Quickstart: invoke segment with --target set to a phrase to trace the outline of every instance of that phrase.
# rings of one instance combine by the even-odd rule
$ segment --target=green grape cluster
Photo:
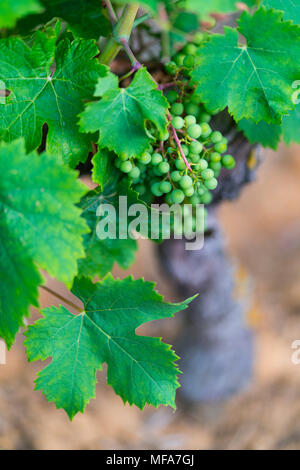
[[[161,136],[156,129],[149,130],[153,137],[153,143],[148,150],[141,155],[130,159],[122,155],[115,159],[115,166],[131,180],[133,187],[145,201],[150,202],[155,198],[162,198],[168,205],[178,204],[196,206],[200,204],[208,205],[212,202],[213,196],[212,191],[216,189],[221,168],[232,169],[236,166],[234,156],[226,153],[228,142],[221,132],[212,130],[210,123],[212,116],[205,108],[201,102],[201,98],[190,84],[189,78],[183,74],[173,87],[167,91],[166,96],[170,105],[170,120],[166,134]],[[202,33],[197,34],[193,43],[188,44],[179,52],[175,56],[171,66],[175,64],[177,76],[195,64],[190,57],[195,57],[197,47],[203,39]],[[192,217],[191,230],[195,222]]]

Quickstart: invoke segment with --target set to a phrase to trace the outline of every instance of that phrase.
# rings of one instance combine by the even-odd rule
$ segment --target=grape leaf
[[[192,11],[199,13],[199,15],[203,16],[207,15],[211,13],[230,13],[235,12],[238,8],[238,4],[243,4],[249,7],[255,6],[257,0],[246,0],[239,2],[236,0],[212,0],[208,1],[204,0],[185,0],[185,8]]]
[[[33,46],[29,48],[20,38],[14,37],[0,40],[0,51],[1,79],[10,93],[5,103],[0,103],[0,140],[11,141],[18,137],[24,136],[28,152],[40,146],[42,137],[42,128],[44,123],[48,123],[47,150],[53,153],[63,154],[64,159],[74,168],[80,161],[85,162],[90,149],[90,136],[80,133],[77,123],[77,116],[83,109],[83,101],[92,99],[94,89],[101,67],[94,58],[99,51],[94,41],[76,40],[70,44],[69,40],[60,41],[56,47],[56,38],[54,32],[51,37],[48,30],[47,34],[39,31],[34,36]]]
[[[292,83],[299,78],[300,62],[300,28],[288,22],[282,22],[282,12],[260,8],[252,17],[245,11],[239,21],[239,27],[237,31],[228,27],[224,28],[226,35],[215,35],[198,50],[198,61],[199,65],[192,73],[192,77],[197,85],[197,91],[210,111],[221,111],[227,106],[237,122],[244,118],[257,122],[261,120],[280,124],[282,117],[295,107],[292,101],[293,88]],[[247,39],[247,45],[238,45],[238,31]]]
[[[300,24],[300,4],[299,0],[262,0],[262,4],[268,8],[272,8],[283,11],[284,13],[284,19],[288,20],[292,20],[295,24]]]
[[[0,28],[10,28],[14,27],[18,19],[28,14],[35,13],[40,13],[43,9],[39,1],[37,0],[0,0],[0,9],[1,13],[0,20]]]
[[[115,279],[110,275],[101,282],[94,284],[89,280],[84,278],[75,281],[73,292],[84,304],[84,311],[78,315],[73,315],[63,307],[47,309],[43,310],[43,317],[27,330],[25,342],[29,361],[44,360],[51,356],[53,361],[37,375],[36,390],[42,390],[49,401],[54,401],[57,407],[65,409],[71,419],[79,412],[83,412],[89,400],[95,396],[96,374],[104,362],[108,364],[107,381],[124,402],[137,405],[141,410],[148,403],[156,407],[160,405],[169,405],[175,408],[175,393],[178,386],[177,375],[179,371],[175,363],[178,358],[168,345],[162,343],[161,339],[135,335],[135,331],[140,325],[155,320],[172,317],[175,313],[186,308],[192,299],[176,304],[165,303],[160,295],[154,291],[154,284],[141,280],[134,280],[130,277],[123,280]]]
[[[98,81],[95,96],[100,97],[99,101],[88,104],[85,110],[80,117],[81,131],[92,132],[99,131],[99,148],[106,148],[120,155],[131,157],[140,155],[150,147],[151,137],[146,127],[146,121],[151,122],[162,135],[166,132],[167,122],[166,115],[168,107],[167,101],[145,68],[140,69],[136,74],[129,88],[119,88],[117,76],[102,67],[102,76]]]
[[[85,253],[85,257],[79,260],[79,275],[92,278],[96,276],[102,277],[110,271],[115,263],[118,263],[122,268],[127,269],[134,261],[137,244],[135,240],[129,236],[128,229],[128,221],[121,218],[128,213],[119,212],[119,196],[127,196],[127,206],[140,202],[137,197],[137,193],[129,189],[128,183],[119,183],[118,186],[115,182],[111,184],[106,184],[103,191],[99,187],[85,195],[79,205],[82,210],[82,215],[86,221],[90,229],[90,233],[86,234],[84,238]],[[116,235],[115,239],[110,237],[103,239],[98,238],[97,231],[97,225],[101,219],[100,211],[100,207],[104,208],[106,204],[110,204],[115,210]],[[126,238],[119,239],[119,224],[126,225]]]
[[[37,269],[19,240],[13,237],[6,226],[2,209],[0,209],[0,283],[1,287],[0,298],[0,338],[5,339],[8,349],[12,346],[20,326],[23,326],[23,318],[28,315],[29,305],[38,306],[38,286],[42,283],[42,279],[39,274]]]
[[[27,33],[37,26],[45,24],[55,17],[60,18],[67,22],[74,36],[86,39],[94,39],[98,40],[100,36],[106,36],[111,32],[110,22],[104,14],[103,9],[99,0],[40,0],[45,9],[43,13],[41,14],[30,15],[18,22],[18,30],[23,34]]]
[[[276,150],[280,141],[282,132],[282,126],[271,123],[266,123],[265,121],[261,121],[257,123],[251,120],[242,119],[238,124],[238,128],[244,133],[247,138],[252,144],[259,143],[264,147],[269,147]],[[283,118],[286,119],[286,117]]]
[[[77,273],[77,259],[84,255],[82,236],[89,230],[80,216],[80,211],[75,205],[86,191],[86,187],[76,180],[76,173],[67,167],[56,157],[45,154],[39,155],[33,153],[26,155],[23,141],[19,140],[8,144],[0,144],[0,195],[0,335],[10,347],[20,326],[23,325],[23,317],[27,315],[29,305],[38,306],[38,285],[43,283],[35,264],[46,270],[53,276],[71,285],[74,277]]]

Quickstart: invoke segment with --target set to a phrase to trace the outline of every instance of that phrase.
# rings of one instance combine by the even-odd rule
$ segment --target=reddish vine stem
[[[71,301],[67,299],[51,289],[46,286],[40,286],[41,288],[42,289],[49,293],[76,310],[80,313],[82,312],[82,309]]]
[[[172,124],[172,119],[170,114],[168,111],[168,118],[173,135],[174,139],[179,150],[182,158],[183,159],[186,166],[189,170],[192,174],[193,172],[193,171],[188,161],[187,160],[182,148],[180,140],[174,127]]]
[[[105,0],[105,3],[110,19],[113,26],[117,23],[118,19],[112,5],[110,0]]]

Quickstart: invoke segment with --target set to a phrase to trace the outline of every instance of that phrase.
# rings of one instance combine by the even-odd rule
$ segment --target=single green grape
[[[210,162],[209,167],[213,170],[215,174],[221,170],[222,166],[221,162]]]
[[[205,138],[207,138],[212,132],[212,130],[208,123],[205,123],[205,122],[201,124],[202,133],[202,137]]]
[[[233,169],[235,167],[236,163],[234,157],[231,155],[224,155],[222,158],[222,163],[225,168],[229,169]]]
[[[202,100],[201,95],[200,95],[195,92],[190,98],[191,103],[199,105],[200,104]]]
[[[187,55],[184,60],[183,62],[183,66],[187,68],[193,68],[195,64],[195,59],[193,55]]]
[[[222,142],[217,143],[214,147],[215,151],[221,154],[226,152],[227,148],[227,144],[226,143],[222,141]]]
[[[213,152],[210,156],[210,161],[214,163],[220,162],[222,157],[221,156],[218,152]]]
[[[216,131],[212,132],[212,133],[210,137],[211,142],[214,144],[216,144],[222,141],[223,137],[223,136],[220,131]]]
[[[160,183],[160,190],[164,193],[166,194],[171,192],[172,188],[172,186],[170,182],[168,181],[164,181]]]
[[[129,159],[129,156],[123,153],[118,156],[118,157],[121,161],[125,161]]]
[[[201,171],[206,170],[208,168],[208,164],[207,160],[203,159],[201,159],[200,161],[199,159],[198,165],[198,169]]]
[[[172,123],[173,127],[177,130],[179,130],[183,128],[185,123],[183,119],[181,117],[177,116],[172,119]]]
[[[163,195],[162,191],[160,189],[160,184],[159,182],[155,182],[155,183],[151,185],[151,191],[155,196],[159,197]]]
[[[185,58],[185,54],[179,54],[181,53],[177,54],[174,58],[174,60],[178,67],[181,67],[183,64]]]
[[[203,149],[203,145],[199,142],[195,141],[192,141],[190,145],[190,149],[192,153],[200,154],[201,153]]]
[[[202,32],[197,32],[194,37],[193,40],[194,43],[199,46],[203,41],[205,36],[204,35]]]
[[[181,177],[181,175],[179,171],[172,171],[170,175],[173,182],[175,182],[175,183],[180,181]]]
[[[190,202],[193,206],[194,205],[200,204],[201,200],[199,196],[195,193],[191,196],[190,201]]]
[[[178,190],[173,190],[171,194],[172,194],[172,199],[175,204],[181,204],[183,201],[185,197],[183,191],[176,189]]]
[[[136,185],[134,189],[141,195],[144,195],[146,191],[146,189],[145,185],[141,184],[137,184],[139,185]]]
[[[192,124],[194,125],[189,126],[187,130],[187,133],[189,137],[196,139],[200,137],[202,133],[202,129],[200,125],[196,124]]]
[[[184,47],[183,52],[187,55],[192,55],[192,56],[196,54],[197,50],[197,48],[195,44],[191,43],[188,44]]]
[[[206,169],[201,172],[201,176],[204,180],[208,180],[214,177],[214,171],[211,169],[208,168]]]
[[[140,175],[140,169],[136,166],[132,168],[128,174],[129,177],[134,180],[137,179],[139,179]]]
[[[178,116],[182,115],[184,111],[184,107],[182,103],[177,103],[177,102],[173,104],[172,104],[171,108],[171,112],[174,116]]]
[[[181,171],[185,169],[186,167],[185,163],[182,158],[179,158],[175,160],[175,165],[177,169]]]
[[[193,187],[194,186],[190,186],[190,187],[184,189],[184,192],[185,196],[190,197],[194,195],[195,191]]]
[[[181,145],[182,150],[185,156],[187,157],[189,153],[189,149],[186,145],[182,144],[184,145]]]
[[[196,117],[198,116],[199,110],[199,106],[196,104],[190,102],[185,105],[185,111],[187,115],[192,115]]]
[[[196,120],[195,116],[191,115],[187,115],[184,119],[186,127],[188,127],[194,124],[196,124]]]
[[[163,159],[162,155],[158,153],[154,153],[151,157],[151,161],[152,165],[156,166],[157,165],[163,161]]]
[[[213,177],[213,178],[208,179],[204,181],[205,186],[210,190],[214,190],[218,185],[218,183],[217,179]]]
[[[200,159],[200,155],[199,154],[189,153],[189,160],[193,163],[198,163]]]
[[[165,174],[169,172],[170,168],[170,166],[168,162],[162,161],[164,162],[161,162],[158,166],[158,170],[162,173],[160,174]]]
[[[190,176],[186,175],[185,175],[183,176],[182,176],[179,182],[180,187],[183,189],[185,189],[192,186],[193,184],[193,180]]]
[[[150,163],[152,158],[151,154],[148,152],[146,152],[143,154],[138,158],[140,162],[146,165]]]
[[[203,112],[205,113],[201,113],[199,117],[199,121],[202,123],[209,123],[211,121],[212,117],[210,114]]]
[[[178,68],[177,64],[173,61],[170,62],[165,65],[166,72],[171,75],[175,75],[177,72]]]
[[[131,162],[129,161],[123,161],[120,165],[120,170],[125,173],[129,173],[132,169],[133,167]]]
[[[213,198],[213,195],[208,191],[202,196],[201,201],[203,204],[207,204],[207,205],[211,203]]]
[[[165,142],[170,138],[170,135],[168,131],[167,131],[164,133],[160,134],[159,139],[160,141]]]

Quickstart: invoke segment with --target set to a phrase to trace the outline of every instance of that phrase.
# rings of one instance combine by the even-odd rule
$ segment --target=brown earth
[[[92,401],[85,414],[77,416],[71,424],[62,410],[57,410],[53,404],[49,404],[41,394],[33,391],[33,379],[41,364],[27,364],[21,336],[7,356],[7,366],[0,366],[0,448],[5,449],[226,449],[300,449],[300,367],[291,363],[291,343],[300,337],[300,173],[299,148],[293,147],[289,149],[282,147],[278,153],[267,152],[256,183],[246,188],[238,202],[223,204],[220,213],[232,256],[240,267],[241,280],[245,271],[248,276],[248,285],[253,292],[253,305],[249,313],[249,320],[257,332],[257,347],[254,379],[244,393],[224,403],[199,407],[185,413],[180,406],[176,413],[169,409],[147,409],[142,412],[135,408],[123,405],[121,401],[105,383],[105,371],[99,374],[99,383],[97,387],[97,399]],[[131,271],[135,275],[158,281],[158,288],[169,300],[176,300],[176,293],[171,290],[166,279],[161,273],[150,242],[143,242],[135,265]],[[177,324],[170,321],[162,326],[165,338],[171,342]],[[42,305],[57,304],[56,300],[42,292]],[[155,324],[147,330],[155,333],[161,329]],[[50,280],[49,285],[57,289],[56,283]],[[33,317],[39,316],[35,310]],[[117,274],[124,276],[118,269]]]

